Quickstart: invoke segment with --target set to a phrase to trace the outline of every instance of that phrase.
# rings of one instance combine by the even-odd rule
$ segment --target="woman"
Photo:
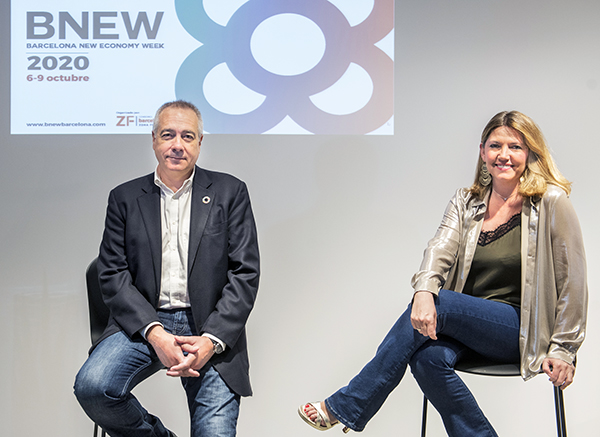
[[[499,362],[520,363],[522,377],[527,380],[543,371],[554,385],[564,389],[573,382],[576,353],[584,338],[587,307],[587,292],[585,258],[579,223],[569,200],[570,184],[556,168],[540,130],[530,118],[516,111],[499,113],[492,118],[483,131],[475,183],[468,189],[459,189],[449,204],[435,236],[428,244],[420,269],[411,280],[415,291],[411,305],[391,329],[373,358],[349,384],[322,402],[302,405],[297,412],[313,428],[325,431],[341,421],[347,430],[362,431],[403,376],[408,364],[421,389],[439,412],[449,436],[497,436],[496,432],[479,408],[471,393],[454,371],[454,364],[464,355],[474,352]]]

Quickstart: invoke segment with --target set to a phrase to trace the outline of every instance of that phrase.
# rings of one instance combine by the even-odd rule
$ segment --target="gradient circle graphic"
[[[180,67],[176,78],[175,89],[177,98],[188,100],[197,105],[202,112],[208,132],[258,134],[268,131],[288,117],[306,131],[316,134],[364,134],[377,129],[386,123],[393,115],[393,60],[375,45],[393,30],[393,0],[375,0],[369,17],[352,27],[341,11],[327,0],[289,0],[278,2],[270,0],[250,0],[239,7],[224,26],[210,19],[200,0],[175,0],[177,15],[184,29],[203,45],[190,54]],[[298,28],[308,29],[312,35],[321,35],[324,40],[324,50],[301,54],[304,60],[295,65],[290,61],[279,66],[273,63],[277,56],[270,58],[251,43],[254,35],[255,42],[271,30],[269,26],[279,19],[294,17]],[[371,98],[363,107],[351,113],[342,115],[328,113],[315,106],[310,97],[330,88],[340,80],[352,64],[358,65],[370,76],[373,86]],[[240,84],[265,97],[261,105],[249,112],[230,114],[216,109],[208,103],[203,86],[204,79],[212,69],[224,63]],[[271,48],[275,52],[286,49],[275,44]],[[320,46],[313,42],[313,49]]]
[[[295,14],[279,14],[265,20],[257,26],[251,38],[251,52],[258,64],[267,71],[276,74],[287,76],[302,74],[314,68],[322,58],[325,51],[326,41],[323,34],[318,26],[308,18]]]

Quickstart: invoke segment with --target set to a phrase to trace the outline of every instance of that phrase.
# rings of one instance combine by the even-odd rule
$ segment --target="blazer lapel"
[[[160,188],[154,184],[153,179],[154,175],[152,173],[149,177],[148,183],[143,189],[144,193],[138,198],[138,202],[143,222],[145,227],[151,250],[152,264],[155,276],[156,290],[160,290],[160,282],[162,255],[162,236],[160,210]]]
[[[188,275],[190,275],[207,221],[210,212],[215,199],[215,193],[208,189],[212,183],[208,175],[203,169],[196,167],[196,171],[194,177],[194,184],[192,192],[192,199],[190,223],[190,236],[188,252]]]

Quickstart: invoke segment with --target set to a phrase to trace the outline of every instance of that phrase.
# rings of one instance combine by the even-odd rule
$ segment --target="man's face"
[[[198,119],[195,113],[189,109],[171,107],[166,109],[160,114],[157,132],[152,132],[153,147],[158,163],[158,173],[160,177],[177,178],[187,178],[191,173],[199,155],[202,138],[198,130]]]

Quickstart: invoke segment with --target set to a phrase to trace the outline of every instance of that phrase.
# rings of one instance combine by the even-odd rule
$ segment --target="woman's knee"
[[[438,374],[444,374],[449,372],[453,372],[453,368],[457,358],[457,352],[454,347],[448,347],[448,345],[436,344],[440,340],[427,343],[414,353],[409,363],[412,373],[418,381],[420,377],[433,378]]]

